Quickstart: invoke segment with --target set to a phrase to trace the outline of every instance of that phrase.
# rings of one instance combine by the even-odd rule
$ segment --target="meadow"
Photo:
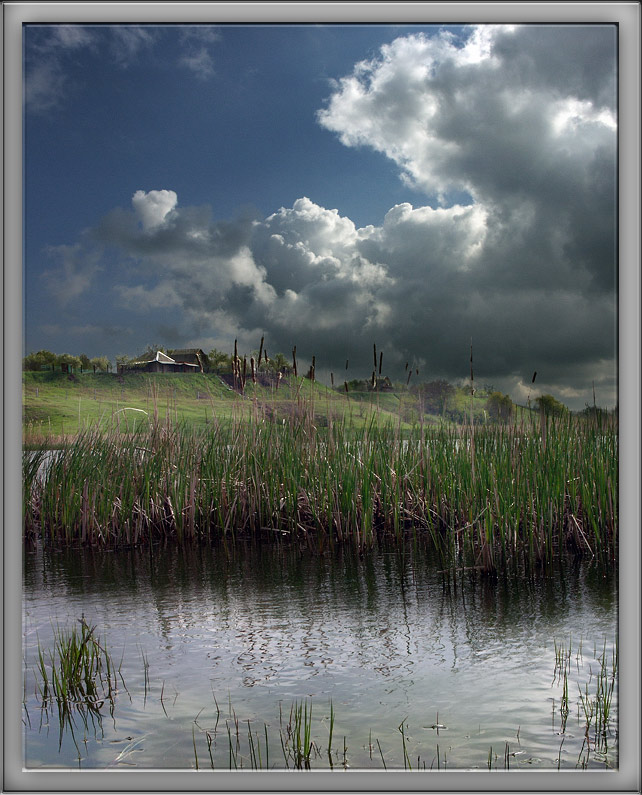
[[[168,420],[202,429],[218,424],[259,415],[266,419],[283,419],[300,412],[303,405],[314,410],[319,424],[326,425],[329,418],[343,418],[356,428],[374,419],[376,423],[392,421],[406,431],[418,423],[449,424],[441,415],[424,411],[417,396],[403,386],[391,391],[360,391],[329,388],[318,381],[289,376],[268,386],[256,385],[248,376],[242,393],[234,390],[214,373],[179,374],[126,372],[122,374],[95,373],[27,372],[23,373],[23,440],[26,447],[47,443],[52,446],[85,429],[108,430],[115,428],[127,431],[153,420]],[[470,389],[458,388],[453,396],[450,407],[461,417],[471,417]],[[488,419],[486,410],[487,394],[479,389],[472,400],[472,410],[475,423],[485,423]],[[530,413],[523,407],[514,406],[515,418],[520,421]]]
[[[265,419],[282,419],[300,411],[304,401],[307,410],[312,404],[321,423],[326,423],[327,417],[347,414],[354,425],[362,425],[375,411],[381,419],[398,417],[400,405],[414,406],[416,402],[407,396],[367,393],[353,393],[349,396],[307,379],[286,378],[270,386],[261,386],[248,379],[243,394],[234,390],[215,374],[205,373],[188,374],[140,373],[127,372],[121,375],[84,373],[80,375],[48,372],[24,372],[23,377],[23,439],[26,447],[42,443],[57,444],[81,431],[89,429],[104,431],[116,429],[126,432],[151,422],[165,421],[202,429],[259,416]]]

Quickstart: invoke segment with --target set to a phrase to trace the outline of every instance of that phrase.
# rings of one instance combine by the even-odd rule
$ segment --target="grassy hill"
[[[84,428],[132,430],[147,424],[155,418],[202,427],[255,416],[278,422],[304,410],[313,414],[315,423],[320,427],[342,418],[357,428],[369,422],[394,423],[404,429],[418,423],[450,422],[447,418],[422,413],[417,398],[402,388],[391,392],[346,392],[333,390],[320,383],[300,378],[284,378],[278,387],[254,385],[249,378],[243,395],[233,390],[214,373],[183,374],[143,373],[109,374],[105,373],[66,374],[59,372],[23,372],[23,432],[26,443],[72,434]],[[451,404],[452,416],[463,423],[470,418],[471,398],[465,389],[459,389]],[[474,397],[473,406],[475,422],[485,422],[486,396]]]

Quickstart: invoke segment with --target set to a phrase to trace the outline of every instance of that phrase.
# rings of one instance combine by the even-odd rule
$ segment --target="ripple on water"
[[[52,622],[70,626],[82,614],[108,638],[131,694],[119,693],[115,725],[108,719],[87,750],[87,766],[114,764],[123,736],[146,739],[120,759],[118,764],[188,767],[193,763],[192,728],[195,719],[208,730],[232,714],[278,727],[280,710],[287,711],[294,700],[311,699],[321,736],[327,737],[327,713],[331,699],[336,713],[336,737],[350,736],[353,755],[370,765],[366,747],[371,732],[403,767],[398,726],[405,720],[409,745],[429,766],[438,746],[448,748],[452,766],[485,766],[491,746],[501,768],[507,742],[514,764],[525,767],[557,766],[561,739],[558,713],[561,685],[552,681],[555,662],[553,640],[584,644],[585,668],[572,668],[573,694],[586,679],[595,646],[614,640],[617,603],[614,584],[573,572],[571,587],[561,572],[543,583],[494,583],[464,579],[455,592],[446,590],[436,568],[420,557],[375,552],[366,562],[339,556],[335,563],[265,550],[245,550],[229,558],[202,550],[167,559],[136,553],[112,553],[107,564],[97,555],[28,556],[24,574],[25,657],[33,662],[38,640],[46,646],[53,638]],[[72,761],[77,753],[66,737],[62,750],[33,723],[25,738],[29,765],[59,764],[62,754]],[[584,737],[569,715],[561,758],[573,768]]]

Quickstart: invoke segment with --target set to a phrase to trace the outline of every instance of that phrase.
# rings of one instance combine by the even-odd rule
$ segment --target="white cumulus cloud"
[[[137,190],[132,197],[132,204],[137,215],[142,224],[144,230],[148,231],[164,223],[167,215],[175,208],[177,201],[177,195],[174,191],[168,190],[152,190],[146,193],[144,190]]]
[[[449,32],[434,37],[420,33],[398,38],[382,48],[377,57],[357,64],[352,73],[337,81],[325,108],[318,112],[319,124],[336,133],[346,146],[369,146],[397,163],[402,178],[447,205],[449,191],[466,190],[476,201],[489,202],[508,194],[541,189],[537,176],[555,166],[553,160],[564,157],[565,168],[585,168],[586,148],[578,148],[578,124],[594,126],[590,133],[582,129],[580,139],[589,133],[592,141],[612,152],[615,145],[614,62],[611,48],[611,68],[601,67],[612,33],[581,28],[554,29],[507,26],[474,27],[462,47]],[[550,63],[557,64],[558,72],[550,72]],[[562,149],[559,137],[565,137],[567,146]]]

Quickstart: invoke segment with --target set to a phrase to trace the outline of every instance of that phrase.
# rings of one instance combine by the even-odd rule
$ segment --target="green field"
[[[378,423],[394,423],[404,430],[419,424],[439,424],[445,421],[440,416],[422,413],[417,398],[406,390],[387,392],[351,392],[347,394],[305,378],[284,377],[278,388],[255,385],[248,379],[243,396],[230,388],[215,374],[126,373],[121,375],[102,373],[67,374],[59,372],[23,372],[23,437],[26,444],[55,439],[89,429],[132,431],[157,419],[202,429],[214,424],[225,424],[236,419],[258,417],[276,421],[286,419],[301,411],[312,412],[318,425],[322,427],[332,420],[343,419],[358,428],[374,419]],[[466,389],[458,389],[451,405],[463,415],[469,416],[472,400]],[[486,397],[481,395],[474,398],[473,407],[475,422],[485,422]]]

